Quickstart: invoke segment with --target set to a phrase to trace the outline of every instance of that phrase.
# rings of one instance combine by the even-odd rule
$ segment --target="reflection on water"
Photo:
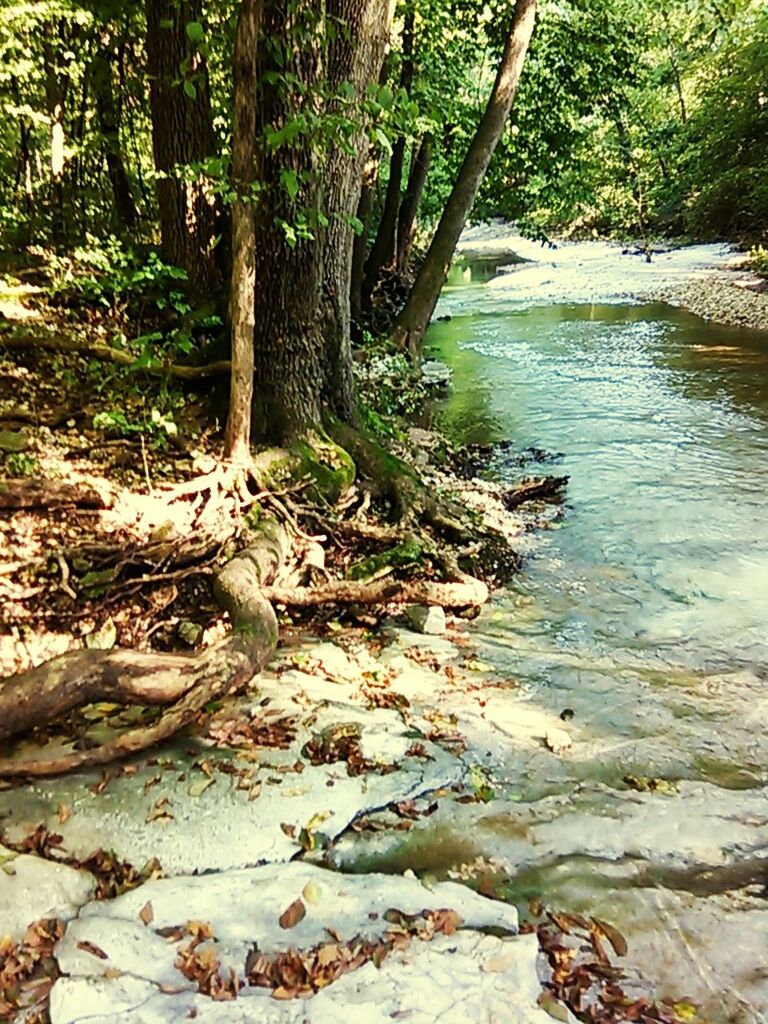
[[[738,799],[759,800],[768,775],[768,515],[768,334],[714,326],[664,305],[492,308],[487,289],[477,304],[475,287],[454,289],[447,302],[460,315],[430,327],[427,346],[454,369],[454,390],[435,417],[458,441],[512,438],[517,449],[533,446],[566,453],[556,470],[570,474],[566,515],[554,528],[525,541],[528,556],[520,578],[483,621],[483,657],[516,676],[531,700],[551,711],[572,707],[579,741],[575,754],[553,770],[550,759],[522,758],[510,747],[504,796],[517,802],[535,829],[558,829],[557,849],[572,852],[546,858],[539,838],[524,842],[512,826],[489,833],[473,824],[473,851],[527,864],[510,879],[513,892],[614,920],[630,933],[636,965],[663,993],[692,993],[707,1006],[713,1020],[757,1022],[768,1012],[768,979],[755,967],[754,951],[768,949],[768,909],[764,890],[768,821]],[[754,839],[739,859],[710,874],[694,848],[677,849],[675,817],[654,832],[652,817],[643,820],[648,835],[634,860],[612,855],[568,832],[622,812],[631,796],[621,782],[629,774],[675,780],[681,785],[683,817],[698,786],[709,784],[702,808],[720,800],[728,811],[713,818],[712,836],[750,820]],[[566,799],[570,816],[551,824],[551,800]],[[441,867],[451,847],[445,835],[436,847]]]

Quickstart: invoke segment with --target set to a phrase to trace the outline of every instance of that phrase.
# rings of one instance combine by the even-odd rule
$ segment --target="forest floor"
[[[334,852],[346,835],[377,831],[405,839],[418,819],[493,800],[493,780],[487,766],[510,741],[557,761],[572,743],[561,719],[516,697],[517,682],[479,660],[464,616],[384,601],[373,605],[325,605],[310,611],[279,607],[281,640],[276,659],[240,695],[213,701],[170,743],[115,764],[37,782],[11,778],[0,789],[0,1015],[70,1024],[80,1020],[140,1022],[195,1017],[203,1021],[318,1022],[362,1012],[366,1021],[419,1020],[505,1019],[511,1003],[521,1024],[577,1019],[632,1020],[674,1022],[696,1018],[690,1004],[654,1004],[620,968],[627,943],[611,924],[535,904],[517,909],[508,902],[506,866],[477,859],[468,840],[465,859],[444,882],[409,872],[405,847],[399,874],[336,875]],[[207,648],[228,632],[227,618],[214,600],[210,582],[221,564],[244,545],[264,514],[284,515],[296,542],[285,576],[292,581],[348,577],[364,566],[366,579],[439,578],[435,553],[419,552],[394,565],[374,560],[393,548],[370,535],[387,528],[364,481],[357,481],[332,505],[306,495],[308,480],[291,480],[269,493],[233,492],[221,481],[221,425],[211,413],[210,386],[195,391],[76,352],[2,346],[2,338],[110,335],[115,326],[96,314],[51,307],[44,289],[9,277],[0,302],[0,454],[7,489],[0,489],[2,624],[0,659],[3,673],[20,672],[66,650],[127,648],[159,652]],[[389,441],[434,493],[447,493],[513,544],[516,534],[545,527],[562,513],[556,504],[508,500],[528,480],[525,460],[511,449],[455,451],[437,434],[399,431]],[[158,710],[104,702],[77,709],[2,752],[23,760],[53,751],[90,749],[125,729],[156,722]],[[498,454],[523,478],[510,488],[487,480],[487,458]],[[468,568],[503,580],[516,561],[480,565],[474,550]]]

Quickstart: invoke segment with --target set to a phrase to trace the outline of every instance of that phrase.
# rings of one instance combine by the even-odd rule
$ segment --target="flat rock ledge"
[[[0,845],[0,939],[8,935],[14,942],[21,939],[29,923],[42,918],[58,917],[66,921],[74,917],[80,908],[92,897],[95,890],[95,881],[88,872],[26,854],[18,854]]]
[[[551,1019],[537,1004],[540,989],[536,968],[538,945],[535,935],[518,935],[515,908],[485,899],[461,885],[446,881],[428,888],[414,878],[375,874],[344,876],[299,861],[199,876],[156,880],[111,901],[87,903],[56,949],[63,976],[53,987],[50,1008],[51,1024],[159,1024],[193,1018],[201,1024],[323,1024],[353,1019],[370,1024],[406,1020],[411,1024],[463,1024],[468,1020],[489,1022],[515,1020],[516,1024],[546,1024]],[[245,986],[235,1000],[217,1001],[202,993],[175,966],[180,947],[189,942],[189,936],[174,940],[160,933],[192,920],[210,923],[215,938],[199,946],[213,945],[223,975],[233,968],[242,979],[246,958],[253,948],[269,957],[290,947],[302,951],[332,940],[346,942],[358,937],[376,942],[390,927],[385,916],[390,909],[408,915],[451,909],[461,917],[460,929],[452,935],[439,934],[427,942],[416,938],[403,950],[391,953],[379,968],[370,961],[307,998],[276,999],[270,989]],[[295,900],[303,898],[306,915],[291,928],[281,926],[280,917]]]

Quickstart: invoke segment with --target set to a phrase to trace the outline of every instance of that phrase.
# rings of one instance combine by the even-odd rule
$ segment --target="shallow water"
[[[692,995],[705,1005],[710,1020],[766,1020],[768,915],[765,893],[766,820],[758,820],[740,852],[716,865],[689,839],[668,838],[688,812],[685,787],[664,838],[637,822],[637,848],[629,858],[627,843],[589,834],[597,818],[623,815],[618,803],[633,796],[622,781],[628,775],[705,783],[707,806],[725,808],[698,836],[703,843],[763,806],[768,769],[768,515],[768,333],[715,326],[664,305],[555,305],[518,308],[465,276],[442,296],[454,318],[433,325],[426,338],[430,353],[453,367],[455,389],[436,417],[458,441],[482,441],[510,437],[518,450],[533,446],[564,454],[546,466],[530,464],[525,471],[566,473],[571,477],[563,518],[527,541],[525,570],[481,626],[486,659],[517,677],[527,698],[550,710],[571,708],[575,750],[558,771],[510,753],[501,792],[524,806],[530,822],[552,821],[552,801],[569,796],[550,848],[540,830],[520,845],[520,814],[496,823],[494,840],[474,844],[483,854],[511,857],[521,868],[512,878],[512,897],[539,899],[611,919],[627,930],[633,949],[632,963],[660,995]],[[500,465],[501,474],[520,475],[520,468]],[[659,795],[659,824],[666,818]]]

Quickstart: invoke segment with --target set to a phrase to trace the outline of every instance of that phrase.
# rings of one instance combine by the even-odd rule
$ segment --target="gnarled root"
[[[52,759],[21,760],[0,758],[0,777],[59,775],[74,769],[100,765],[140,752],[166,739],[190,723],[208,702],[241,689],[267,664],[275,648],[278,634],[276,616],[261,587],[273,577],[286,555],[287,539],[283,530],[273,522],[267,522],[260,540],[227,563],[214,584],[217,600],[232,618],[233,632],[221,642],[194,655],[158,654],[121,649],[110,651],[76,651],[54,659],[29,672],[13,677],[0,686],[0,739],[6,739],[43,724],[81,704],[101,700],[130,703],[170,705],[155,724],[131,729],[93,749],[69,752]]]
[[[306,607],[332,603],[341,604],[414,603],[437,605],[449,608],[464,608],[483,604],[488,600],[489,594],[487,586],[479,580],[465,575],[460,581],[447,583],[424,580],[407,581],[386,579],[369,582],[345,581],[334,581],[319,586],[290,588],[270,587],[263,591],[264,596],[275,603],[297,607]]]

